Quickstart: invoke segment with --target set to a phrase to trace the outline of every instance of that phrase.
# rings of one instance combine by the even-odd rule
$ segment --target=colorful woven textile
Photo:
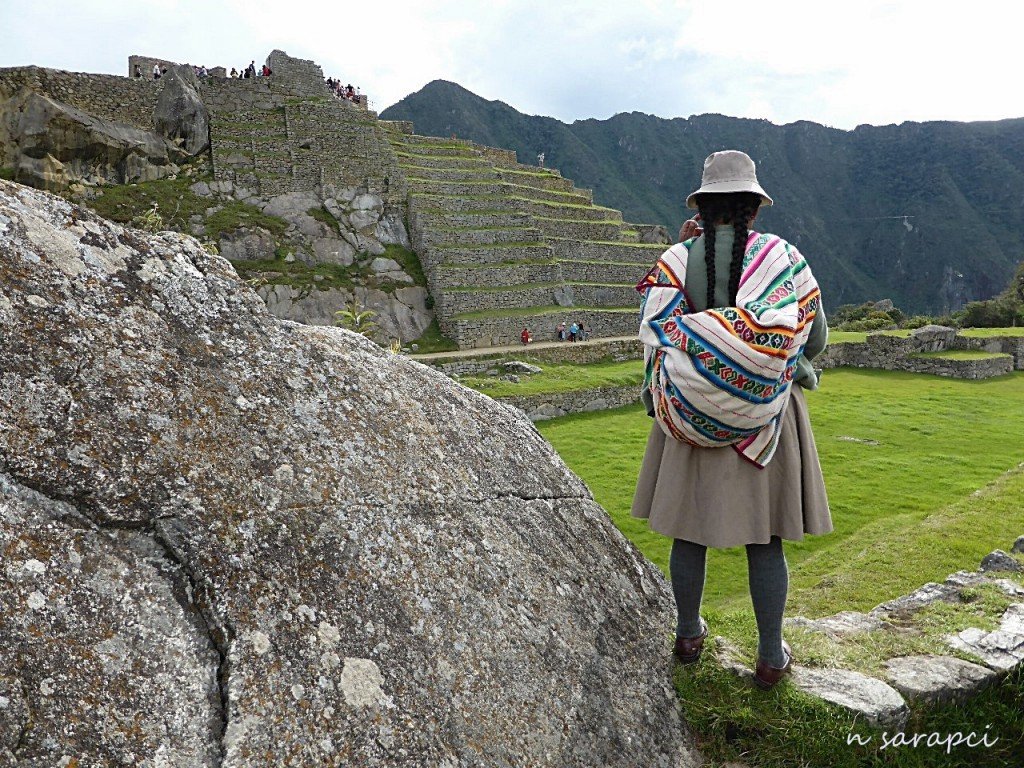
[[[642,293],[640,338],[645,344],[646,385],[653,396],[656,418],[667,435],[703,448],[731,446],[759,467],[764,467],[774,454],[796,364],[805,345],[819,304],[819,288],[806,262],[795,247],[773,234],[749,233],[735,307],[713,308],[694,313],[685,288],[686,265],[692,240],[670,247],[636,288]]]

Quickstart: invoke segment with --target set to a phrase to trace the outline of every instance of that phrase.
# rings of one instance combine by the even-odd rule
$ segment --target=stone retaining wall
[[[628,264],[622,265],[605,263],[582,262],[570,260],[561,260],[562,271],[567,281],[584,283],[589,282],[620,283],[627,285],[635,292],[634,286],[647,272],[650,265],[644,264]],[[636,294],[638,300],[640,294]]]
[[[0,69],[0,99],[13,95],[23,87],[106,120],[125,123],[147,131],[154,130],[153,114],[163,83],[150,77],[137,79],[113,75],[79,73],[31,66]]]
[[[566,342],[550,347],[523,346],[520,350],[499,352],[489,354],[483,353],[478,357],[465,357],[431,358],[420,361],[450,376],[481,375],[507,361],[529,358],[530,362],[546,362],[584,364],[594,363],[608,359],[618,362],[629,360],[643,360],[643,346],[638,339],[608,341],[603,343],[578,343]]]
[[[958,335],[955,339],[951,348],[961,350],[977,350],[996,353],[1009,354],[1013,360],[1013,366],[1015,370],[1024,370],[1024,337],[1003,337],[981,338]]]
[[[638,316],[634,311],[612,312],[588,312],[575,308],[568,308],[563,312],[529,316],[507,316],[476,319],[439,319],[443,332],[462,348],[470,348],[505,345],[519,343],[523,325],[527,326],[536,340],[554,340],[555,329],[559,322],[583,322],[592,336],[631,336],[637,332]]]
[[[520,409],[533,421],[537,421],[560,417],[568,414],[604,410],[640,403],[640,384],[631,386],[619,387],[606,387],[560,393],[502,397],[498,398],[501,402],[512,405]]]
[[[562,265],[558,263],[548,264],[519,264],[504,266],[482,267],[469,269],[435,268],[433,276],[434,284],[441,289],[460,287],[471,285],[521,285],[527,283],[554,283],[563,281]]]
[[[535,306],[548,306],[565,302],[573,295],[567,292],[563,286],[544,286],[542,287],[528,287],[512,290],[491,290],[441,291],[435,298],[439,313],[453,315],[469,312],[525,308]]]
[[[624,307],[634,305],[639,308],[641,296],[635,289],[634,285],[602,285],[572,284],[568,286],[572,291],[574,305],[593,307],[597,306]]]
[[[882,334],[869,334],[865,342],[846,342],[829,345],[823,353],[813,361],[816,368],[854,367],[924,373],[967,379],[982,379],[1005,374],[1019,367],[1020,358],[1002,351],[1004,344],[1019,352],[1022,345],[1015,343],[1024,339],[969,339],[955,334],[955,329],[947,329],[941,336],[931,335],[913,336],[906,338]],[[955,349],[980,349],[998,354],[998,357],[972,360],[917,356],[923,352]]]
[[[569,260],[604,262],[635,263],[645,265],[647,269],[653,266],[666,248],[659,245],[604,242],[587,242],[569,238],[552,237],[547,240],[554,249],[560,259]]]

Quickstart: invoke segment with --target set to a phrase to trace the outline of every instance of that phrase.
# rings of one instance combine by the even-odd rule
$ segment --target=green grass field
[[[788,614],[822,615],[845,609],[865,609],[964,567],[971,567],[992,548],[1005,547],[1024,531],[1024,509],[1005,499],[1024,496],[1024,480],[1000,477],[1024,461],[1024,372],[977,382],[895,372],[839,369],[826,372],[821,388],[807,397],[829,495],[834,533],[785,544],[792,575]],[[666,571],[670,540],[647,530],[647,522],[629,517],[632,496],[651,421],[638,406],[611,411],[576,415],[537,424],[572,469],[582,477],[619,527],[647,556]],[[705,605],[723,610],[749,607],[744,549],[738,548],[709,551]],[[1007,485],[982,504],[971,504],[971,494],[997,480]]]
[[[1005,548],[1024,530],[1024,372],[978,382],[885,371],[842,369],[828,371],[821,389],[807,396],[830,499],[834,533],[785,544],[791,572],[786,615],[821,616],[844,610],[863,610],[961,569],[975,569],[980,558],[996,547]],[[763,693],[708,659],[694,667],[677,667],[674,681],[686,719],[703,754],[717,766],[729,761],[781,768],[804,766],[923,768],[995,768],[1024,765],[1024,672],[1018,671],[962,704],[915,704],[903,734],[987,733],[995,739],[989,749],[883,748],[887,736],[837,707],[803,694],[788,683]],[[608,412],[571,416],[537,425],[630,539],[664,570],[671,541],[647,530],[646,522],[629,517],[632,495],[651,421],[638,406]],[[917,613],[908,632],[867,632],[838,642],[793,626],[785,631],[801,664],[835,666],[878,675],[887,657],[919,653],[951,653],[942,637],[970,626],[993,628],[1012,598],[993,586],[964,597],[970,605],[937,604]],[[742,664],[753,665],[758,635],[747,592],[745,553],[739,548],[709,551],[703,614],[715,634],[730,639]],[[711,638],[704,653],[714,651],[718,639]],[[849,734],[858,734],[863,741],[850,743]]]

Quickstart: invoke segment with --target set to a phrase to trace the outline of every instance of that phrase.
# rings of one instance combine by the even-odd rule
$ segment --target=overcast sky
[[[67,2],[0,0],[0,67],[30,64],[79,71],[126,74],[128,54],[138,53],[211,66],[242,66],[255,58],[259,63],[274,47],[321,64],[325,73],[362,87],[378,112],[437,78],[454,81],[485,98],[501,100],[526,113],[552,116],[565,121],[639,111],[670,118],[710,112],[788,122],[805,119],[841,128],[917,120],[990,120],[1024,116],[1024,89],[1017,78],[1024,5],[1007,0],[927,1],[721,0],[700,2],[659,0],[560,2],[556,0],[434,0],[319,3],[308,0],[135,0]]]

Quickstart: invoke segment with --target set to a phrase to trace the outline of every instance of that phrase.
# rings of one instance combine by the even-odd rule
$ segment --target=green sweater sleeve
[[[819,302],[819,309],[812,323],[810,333],[803,352],[798,360],[796,372],[794,376],[794,382],[807,389],[815,390],[818,386],[818,377],[810,361],[824,350],[827,344],[828,334],[828,328],[827,321],[823,306]]]

